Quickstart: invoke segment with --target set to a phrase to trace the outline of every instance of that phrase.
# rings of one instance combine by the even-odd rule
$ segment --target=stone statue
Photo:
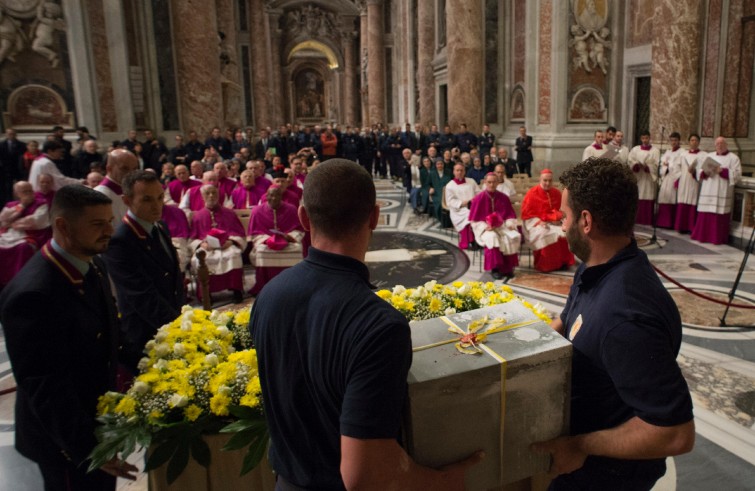
[[[32,26],[32,31],[34,35],[31,45],[32,50],[47,58],[53,68],[59,67],[60,59],[57,52],[53,48],[54,42],[53,35],[56,30],[65,30],[66,26],[60,5],[53,2],[41,2],[37,9],[37,16]]]
[[[16,63],[15,56],[23,49],[26,42],[26,37],[21,27],[21,23],[12,17],[0,7],[0,66],[6,60]]]
[[[606,25],[608,18],[608,4],[606,0],[602,0],[601,9],[597,9],[596,0],[586,0],[578,12],[579,0],[572,0],[572,12],[576,23],[570,27],[571,38],[568,45],[574,47],[574,57],[572,61],[573,70],[583,69],[590,74],[594,68],[599,68],[603,74],[607,75],[609,60],[606,52],[610,45],[610,30]]]

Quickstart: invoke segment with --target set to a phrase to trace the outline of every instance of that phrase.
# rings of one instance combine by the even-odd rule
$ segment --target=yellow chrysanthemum
[[[201,414],[203,410],[198,406],[194,404],[189,404],[184,410],[184,414],[187,420],[194,422]]]
[[[377,293],[377,294],[381,299],[386,300],[390,299],[392,295],[392,292],[388,290],[379,290]]]
[[[245,406],[254,408],[259,406],[260,402],[258,395],[253,394],[246,394],[240,398],[239,405]]]
[[[240,311],[234,316],[233,321],[236,325],[243,326],[248,326],[250,319],[250,309],[245,309]]]
[[[220,416],[225,416],[229,414],[228,407],[230,405],[231,401],[230,397],[226,395],[222,394],[216,394],[211,398],[210,403],[210,409],[213,414]]]
[[[434,297],[430,300],[429,306],[429,310],[433,312],[438,312],[440,311],[442,307],[442,303],[438,298]]]
[[[114,412],[126,416],[130,416],[134,414],[136,409],[136,401],[129,396],[124,396],[118,403],[115,407]]]

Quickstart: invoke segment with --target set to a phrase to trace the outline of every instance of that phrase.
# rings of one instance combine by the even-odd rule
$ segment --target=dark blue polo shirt
[[[273,468],[290,483],[309,489],[345,489],[340,474],[340,435],[361,439],[399,438],[403,405],[407,394],[407,376],[412,357],[410,332],[407,320],[372,291],[367,265],[352,258],[325,252],[311,247],[307,258],[297,265],[284,271],[265,286],[251,309],[250,329],[257,351],[265,411],[271,435],[270,459]]]
[[[561,315],[566,337],[573,342],[571,433],[575,435],[616,427],[635,416],[654,426],[674,426],[690,421],[692,417],[692,404],[688,388],[676,361],[681,341],[681,320],[677,307],[652,268],[645,253],[633,241],[605,264],[587,268],[582,264],[576,272],[566,305]],[[642,466],[666,469],[661,458],[654,461],[637,461]],[[598,459],[619,464],[630,462],[611,459]]]

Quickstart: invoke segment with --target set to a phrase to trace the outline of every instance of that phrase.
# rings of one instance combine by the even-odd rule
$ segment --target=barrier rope
[[[16,391],[16,387],[11,387],[11,388],[0,390],[0,396],[1,396],[12,393]]]
[[[657,273],[670,282],[687,292],[691,294],[711,302],[726,306],[728,305],[732,308],[751,309],[755,309],[755,305],[746,305],[730,303],[727,301],[723,301],[703,294],[695,291],[672,278],[651,263],[651,265]]]

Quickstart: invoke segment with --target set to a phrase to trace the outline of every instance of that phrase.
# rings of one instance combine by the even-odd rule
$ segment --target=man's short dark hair
[[[698,140],[698,141],[702,138],[700,138],[699,134],[695,133],[691,133],[688,138],[688,142],[692,137],[696,137]]]
[[[650,136],[650,132],[648,130],[644,130],[640,132],[640,137],[645,136],[651,137]]]
[[[603,158],[590,158],[580,163],[563,173],[559,180],[568,191],[568,204],[576,215],[585,210],[590,212],[597,227],[603,233],[610,236],[631,235],[633,231],[638,200],[638,190],[636,179],[628,166],[617,161]]]
[[[303,195],[302,202],[313,228],[329,238],[340,239],[356,233],[368,221],[376,203],[376,190],[371,176],[363,167],[349,160],[335,158],[322,163],[309,173]]]
[[[53,127],[51,131],[54,132],[62,130],[64,130],[63,126],[57,125]]]
[[[613,126],[608,126],[605,131],[607,132],[611,132],[615,134],[617,132],[617,128]]]
[[[675,138],[681,140],[681,136],[679,132],[673,131],[669,136],[669,138]]]
[[[59,141],[55,140],[48,140],[43,144],[42,151],[43,153],[47,153],[51,151],[55,151],[64,148],[63,144]]]
[[[154,182],[159,182],[158,176],[153,172],[149,172],[142,170],[135,170],[135,171],[128,173],[123,179],[121,184],[124,196],[133,197],[134,186],[139,182],[149,183]]]
[[[104,194],[82,185],[74,184],[65,186],[56,191],[52,202],[51,217],[53,220],[59,216],[69,219],[81,215],[86,207],[111,204],[112,200]]]

